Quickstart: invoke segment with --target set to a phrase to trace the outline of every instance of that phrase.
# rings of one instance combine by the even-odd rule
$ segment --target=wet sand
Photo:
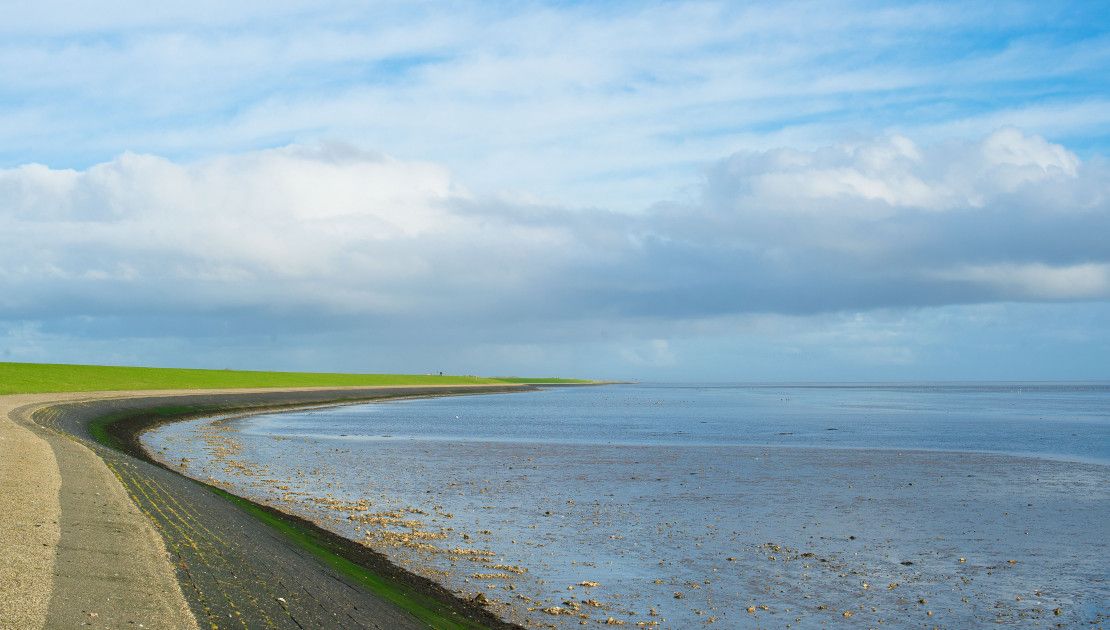
[[[415,439],[411,436],[289,436],[241,431],[253,420],[226,419],[174,425],[150,444],[166,461],[190,474],[307,518],[383,552],[404,567],[427,576],[523,625],[566,628],[589,624],[678,627],[706,624],[812,627],[831,623],[1048,626],[1101,623],[1107,614],[1107,513],[1110,471],[1102,465],[995,454],[879,449],[718,446],[583,445]]]

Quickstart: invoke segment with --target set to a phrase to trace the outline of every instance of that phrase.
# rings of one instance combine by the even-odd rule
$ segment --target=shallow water
[[[608,622],[679,627],[707,624],[811,627],[838,622],[964,626],[990,623],[1040,626],[1102,622],[1110,610],[1107,563],[1110,555],[1110,385],[966,384],[893,386],[785,386],[627,385],[393,402],[167,425],[144,436],[149,449],[193,475],[229,486],[244,494],[313,518],[325,526],[381,549],[401,564],[443,582],[467,597],[481,594],[497,612],[528,625],[575,626]]]

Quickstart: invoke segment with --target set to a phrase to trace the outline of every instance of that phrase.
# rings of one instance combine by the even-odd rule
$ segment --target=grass
[[[113,449],[126,452],[125,446],[113,432],[109,430],[109,425],[121,420],[130,418],[134,416],[134,411],[121,411],[103,415],[93,419],[86,425],[90,435],[98,442]],[[194,406],[165,406],[148,410],[144,413],[164,418],[171,418],[184,416],[202,411],[202,409]]]
[[[311,387],[488,384],[523,383],[551,384],[562,383],[588,383],[582,380],[547,378],[534,379],[515,377],[501,378],[437,375],[311,373],[188,369],[77,365],[0,362],[0,394],[137,390]]]

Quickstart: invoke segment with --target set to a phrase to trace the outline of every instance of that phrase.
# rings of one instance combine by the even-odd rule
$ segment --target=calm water
[[[309,516],[327,527],[381,549],[403,565],[436,579],[470,598],[480,594],[493,609],[526,625],[568,627],[609,622],[663,627],[816,626],[832,623],[907,623],[957,627],[985,623],[1037,626],[1102,622],[1110,610],[1107,563],[1110,553],[1110,385],[999,384],[995,385],[813,386],[630,385],[392,402],[168,425],[146,436],[147,447],[189,474],[228,485],[238,492]]]

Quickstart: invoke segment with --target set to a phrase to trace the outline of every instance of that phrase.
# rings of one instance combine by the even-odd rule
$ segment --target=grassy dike
[[[102,391],[192,389],[329,387],[447,385],[492,385],[512,383],[559,384],[586,384],[586,380],[553,378],[497,377],[437,375],[310,373],[105,366],[22,363],[0,363],[0,395],[11,394]]]
[[[0,394],[99,391],[325,387],[375,387],[440,386],[448,390],[451,386],[502,385],[512,388],[524,384],[585,384],[591,381],[572,379],[381,374],[345,374],[264,372],[13,363],[0,363]],[[514,627],[501,621],[478,604],[465,601],[435,583],[394,566],[385,556],[306,520],[251,501],[202,482],[197,484],[232,504],[353,583],[409,612],[431,628],[461,628]],[[192,405],[153,406],[139,410],[108,412],[87,422],[88,435],[107,448],[167,468],[144,453],[137,436],[152,426],[185,418],[226,412],[257,411],[259,406],[247,406],[202,404]],[[395,392],[384,397],[405,396],[405,392]],[[452,393],[468,393],[459,388]],[[266,406],[276,410],[284,406]]]

